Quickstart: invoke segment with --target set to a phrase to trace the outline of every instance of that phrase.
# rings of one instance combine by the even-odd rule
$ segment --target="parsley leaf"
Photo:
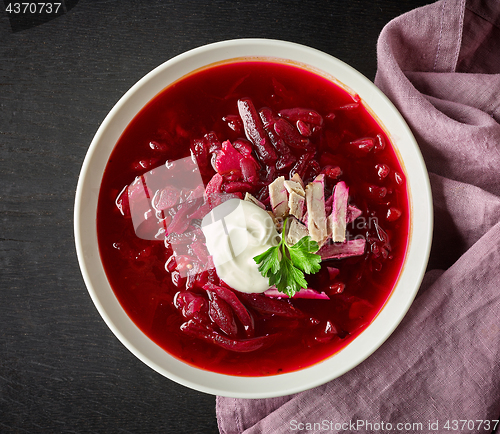
[[[271,274],[276,274],[279,270],[279,249],[271,248],[263,253],[255,257],[254,259],[259,265],[258,269],[261,273],[265,277]]]
[[[321,256],[314,253],[320,248],[317,242],[312,240],[310,236],[306,236],[301,239],[294,245],[288,248],[289,254],[292,261],[295,265],[297,267],[308,274],[315,274],[320,270]]]
[[[285,220],[280,241],[278,245],[270,248],[261,254],[254,257],[254,261],[259,265],[258,268],[262,275],[269,278],[269,286],[275,286],[281,292],[292,298],[302,288],[307,288],[307,283],[304,273],[311,274],[317,273],[320,269],[321,256],[315,253],[319,248],[318,242],[312,240],[310,236],[304,237],[293,246],[289,246],[286,242],[285,237],[287,220]]]

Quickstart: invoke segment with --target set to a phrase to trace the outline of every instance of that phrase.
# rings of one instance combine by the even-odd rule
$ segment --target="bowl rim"
[[[236,398],[265,398],[288,395],[316,387],[342,375],[361,363],[385,342],[404,318],[418,291],[426,269],[431,247],[433,223],[432,197],[429,179],[424,160],[412,132],[399,112],[384,94],[368,79],[359,72],[339,59],[316,49],[295,43],[273,39],[246,38],[226,40],[201,46],[173,57],[152,70],[131,87],[111,109],[99,127],[89,147],[82,166],[76,190],[74,212],[74,236],[79,265],[89,294],[98,311],[110,329],[129,351],[154,370],[173,381],[200,392]],[[342,350],[322,361],[298,371],[266,377],[242,377],[210,372],[182,362],[162,349],[139,330],[121,307],[106,279],[98,251],[95,218],[100,181],[108,158],[104,162],[101,154],[110,154],[116,142],[112,138],[118,138],[133,117],[148,101],[175,80],[165,81],[166,77],[183,77],[193,70],[232,59],[288,59],[318,73],[324,72],[349,89],[356,83],[354,90],[372,110],[390,137],[407,177],[411,216],[408,246],[402,273],[391,295],[378,315],[364,331]],[[391,119],[391,132],[386,128],[388,119]],[[94,268],[100,263],[100,270]]]

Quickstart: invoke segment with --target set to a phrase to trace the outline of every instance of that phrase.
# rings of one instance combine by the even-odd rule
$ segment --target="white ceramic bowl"
[[[427,172],[415,139],[399,112],[374,84],[348,65],[333,57],[317,50],[289,42],[260,39],[241,39],[221,42],[204,46],[182,54],[164,63],[145,76],[122,97],[106,117],[93,139],[84,162],[77,187],[75,209],[75,238],[78,257],[84,280],[95,306],[111,330],[128,349],[150,367],[172,380],[191,388],[208,393],[240,398],[261,398],[288,395],[323,384],[345,373],[363,361],[385,341],[401,321],[412,303],[422,280],[430,250],[432,231],[432,199]],[[392,294],[383,309],[369,327],[343,350],[322,362],[300,371],[267,377],[237,377],[210,372],[192,367],[171,356],[140,331],[123,310],[108,282],[99,257],[96,227],[96,213],[99,190],[104,170],[112,149],[125,128],[143,106],[168,85],[192,71],[210,64],[234,58],[256,58],[289,59],[310,69],[334,77],[337,82],[357,93],[376,116],[395,146],[408,181],[411,213],[410,224],[409,245],[403,271]]]

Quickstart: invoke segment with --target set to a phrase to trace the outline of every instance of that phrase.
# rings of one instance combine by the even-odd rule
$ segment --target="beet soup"
[[[100,255],[110,285],[127,314],[146,335],[174,357],[199,368],[225,374],[245,376],[266,376],[299,370],[321,361],[344,348],[372,322],[387,301],[399,277],[407,249],[409,224],[409,202],[405,176],[392,145],[383,130],[365,108],[359,98],[321,76],[292,64],[261,61],[235,61],[212,66],[195,72],[168,86],[139,112],[120,137],[107,163],[100,189],[97,214],[97,230]],[[322,256],[319,272],[306,274],[307,288],[291,299],[273,289],[263,293],[245,293],[234,289],[219,277],[205,242],[201,221],[212,209],[230,199],[252,198],[267,211],[277,213],[269,185],[279,178],[301,180],[305,189],[312,183],[321,181],[322,205],[328,215],[335,209],[334,191],[344,185],[345,242],[326,240],[318,253],[342,249],[349,243],[359,246],[355,255],[333,254]],[[311,228],[312,208],[295,221]],[[279,229],[283,220],[270,213]],[[291,208],[285,211],[285,220],[292,212]]]

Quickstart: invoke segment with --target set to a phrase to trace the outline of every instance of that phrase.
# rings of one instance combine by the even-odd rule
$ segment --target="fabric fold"
[[[445,427],[446,420],[494,420],[500,417],[500,260],[500,61],[500,2],[493,0],[442,0],[405,14],[393,20],[383,29],[378,42],[378,68],[375,84],[389,97],[405,118],[418,142],[430,173],[435,213],[435,229],[430,262],[418,295],[401,324],[386,342],[368,359],[344,375],[320,387],[291,396],[261,400],[247,400],[217,397],[217,416],[221,433],[279,433],[298,431],[295,424],[303,423],[301,432],[373,432],[373,424],[422,423],[421,432],[450,432]],[[464,427],[460,432],[482,432],[476,427]]]

